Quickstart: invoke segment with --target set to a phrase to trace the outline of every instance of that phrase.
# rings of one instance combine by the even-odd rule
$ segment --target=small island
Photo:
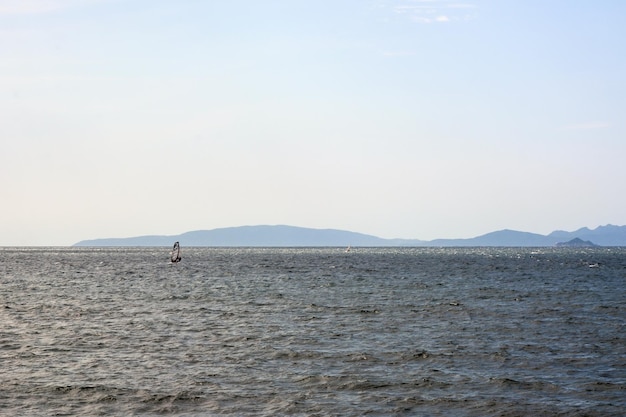
[[[599,246],[595,244],[590,241],[586,241],[579,238],[575,238],[571,240],[566,242],[562,242],[556,243],[557,248],[558,247],[595,247]]]

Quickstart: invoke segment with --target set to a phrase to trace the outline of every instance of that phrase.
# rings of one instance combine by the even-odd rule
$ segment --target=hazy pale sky
[[[626,223],[626,1],[528,0],[314,0],[0,0],[0,176],[3,186],[0,225],[0,245],[70,245],[82,239],[180,233],[193,230],[246,225],[277,224],[350,230],[388,238],[434,239],[471,237],[506,228],[538,233]]]

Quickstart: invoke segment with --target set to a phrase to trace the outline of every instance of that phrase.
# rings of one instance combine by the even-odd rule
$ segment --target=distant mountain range
[[[97,239],[80,241],[73,246],[168,246],[177,241],[186,246],[212,246],[221,247],[238,246],[259,247],[358,246],[381,247],[389,246],[430,247],[446,247],[493,246],[518,247],[567,246],[568,242],[573,241],[572,247],[579,241],[600,246],[626,246],[626,226],[605,225],[592,230],[585,227],[572,232],[556,231],[546,235],[510,230],[502,230],[467,239],[439,239],[428,241],[413,239],[386,239],[364,234],[334,229],[315,229],[281,225],[261,225],[224,228],[209,230],[192,231],[178,235],[166,236],[159,235],[122,238]]]

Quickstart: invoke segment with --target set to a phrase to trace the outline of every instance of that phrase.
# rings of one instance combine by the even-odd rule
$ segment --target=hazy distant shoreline
[[[593,230],[585,227],[572,232],[558,231],[545,235],[505,229],[466,239],[437,239],[428,241],[416,239],[387,239],[365,234],[335,229],[316,229],[282,225],[261,225],[257,226],[245,226],[192,231],[176,235],[154,235],[120,238],[108,238],[84,240],[72,245],[93,247],[102,246],[128,247],[139,246],[169,246],[175,241],[180,241],[184,246],[215,247],[322,247],[326,246],[413,247],[492,246],[515,247],[536,247],[553,246],[575,240],[583,241],[599,246],[626,246],[626,226],[618,226],[612,225],[600,226]]]

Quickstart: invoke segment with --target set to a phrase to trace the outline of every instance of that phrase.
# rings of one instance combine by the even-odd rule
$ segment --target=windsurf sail
[[[171,254],[171,262],[174,263],[180,262],[181,258],[180,253],[180,246],[178,241],[174,243]]]

